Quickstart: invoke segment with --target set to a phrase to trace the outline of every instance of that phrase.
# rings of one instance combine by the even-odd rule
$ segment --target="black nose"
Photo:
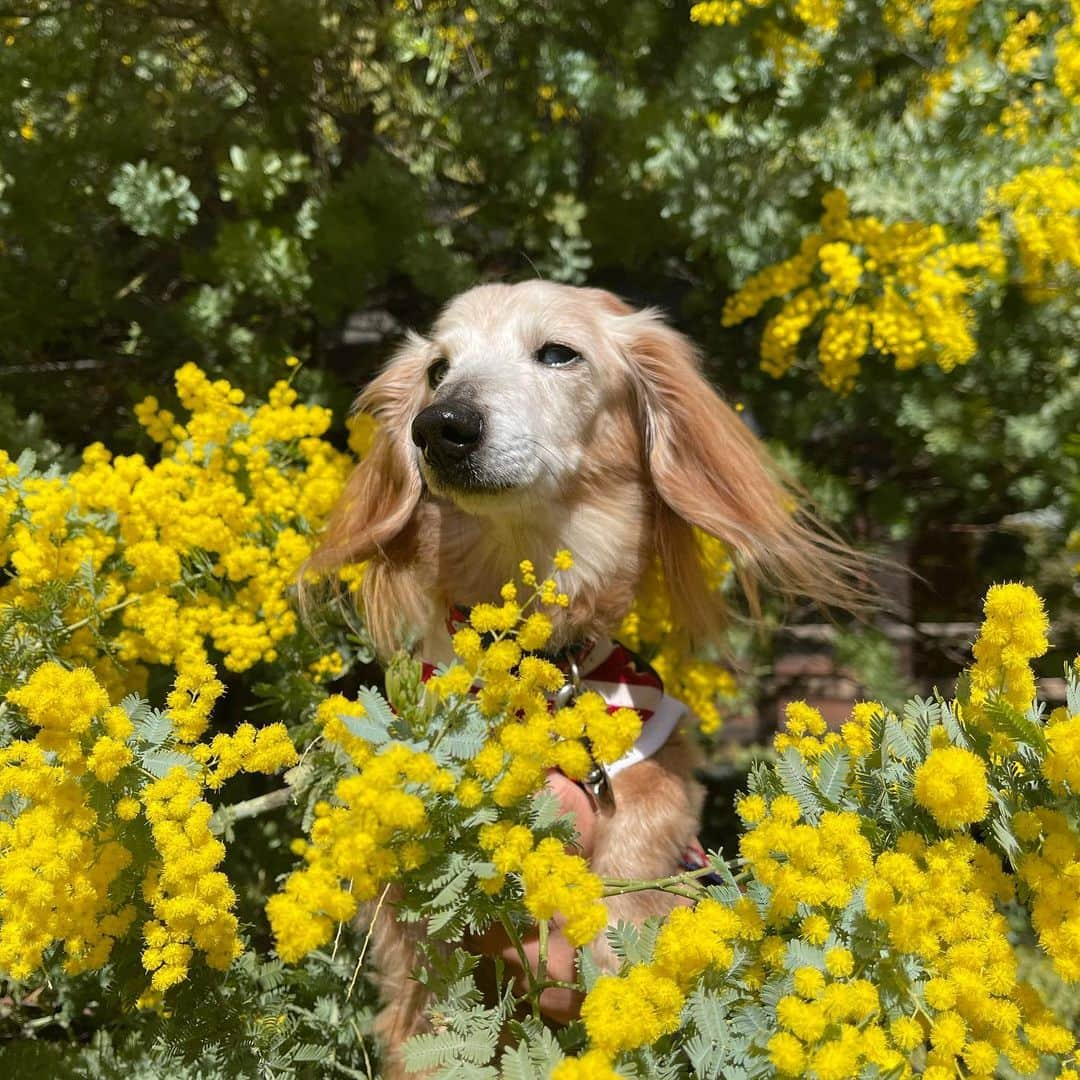
[[[428,458],[438,464],[451,465],[461,462],[479,445],[483,431],[483,417],[479,410],[464,401],[447,400],[428,406],[417,415],[412,424],[412,439]]]

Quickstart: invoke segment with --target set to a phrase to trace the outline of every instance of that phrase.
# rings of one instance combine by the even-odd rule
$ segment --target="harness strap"
[[[616,807],[611,778],[624,770],[657,754],[667,742],[679,722],[690,711],[684,703],[666,693],[660,676],[650,664],[621,643],[607,638],[582,640],[555,652],[540,654],[560,668],[567,677],[567,683],[549,698],[549,707],[556,709],[569,705],[581,692],[594,691],[604,699],[609,714],[628,707],[638,713],[642,723],[641,732],[631,749],[615,762],[604,764],[593,759],[593,767],[583,781],[576,781],[589,797],[597,813],[612,813]],[[696,837],[683,854],[679,864],[689,870],[703,869],[709,862]],[[468,623],[469,611],[455,604],[448,612],[446,627],[451,636]],[[425,682],[435,674],[436,665],[422,661],[422,677]],[[704,884],[721,884],[723,880],[714,874],[705,874],[696,879]]]

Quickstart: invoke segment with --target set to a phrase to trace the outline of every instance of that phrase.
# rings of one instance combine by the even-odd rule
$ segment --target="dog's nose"
[[[479,445],[483,432],[483,415],[473,406],[463,401],[448,400],[431,405],[420,412],[413,421],[411,432],[414,443],[431,459],[440,464],[451,465],[462,461]]]

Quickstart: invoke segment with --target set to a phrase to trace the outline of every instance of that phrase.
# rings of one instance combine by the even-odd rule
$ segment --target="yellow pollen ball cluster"
[[[1062,794],[1080,792],[1080,716],[1069,716],[1064,707],[1051,715],[1046,734],[1048,747],[1046,756],[1042,763],[1042,773],[1055,789]]]
[[[62,941],[69,973],[100,968],[109,960],[114,945],[140,917],[145,945],[142,956],[154,992],[162,992],[186,978],[196,948],[212,967],[225,968],[241,949],[232,908],[237,898],[218,867],[225,851],[208,828],[213,809],[202,797],[203,790],[240,771],[275,771],[296,761],[296,752],[282,724],[258,731],[244,724],[234,737],[222,735],[193,749],[190,770],[178,766],[165,777],[145,783],[135,765],[135,728],[125,708],[109,705],[109,696],[89,668],[67,669],[53,660],[42,664],[6,696],[38,730],[33,741],[17,740],[0,751],[0,795],[17,794],[27,805],[9,821],[0,822],[0,968],[22,979],[43,963],[46,950]],[[155,854],[136,878],[120,874],[132,863],[132,851],[149,844]],[[197,765],[218,758],[218,771],[211,776]],[[139,836],[149,825],[149,838]]]
[[[83,758],[83,743],[95,716],[104,712],[109,706],[109,697],[88,668],[69,670],[54,662],[47,662],[36,669],[23,686],[8,692],[7,699],[24,710],[30,723],[40,728],[35,740],[43,750],[54,752],[61,763],[75,764]]]
[[[723,320],[729,327],[757,315],[770,300],[782,300],[781,310],[766,323],[761,342],[762,367],[772,376],[782,376],[795,364],[802,336],[822,318],[818,346],[821,380],[832,390],[843,394],[852,390],[868,347],[892,357],[898,370],[932,361],[946,371],[971,359],[975,352],[970,295],[982,285],[978,274],[994,279],[1004,276],[1005,262],[998,228],[987,219],[980,226],[980,239],[967,243],[949,243],[941,226],[905,222],[887,226],[874,217],[851,217],[844,192],[836,190],[824,196],[820,229],[804,238],[798,255],[753,275],[725,304]]]
[[[990,694],[998,694],[1012,707],[1022,712],[1027,710],[1035,696],[1035,683],[1029,662],[1044,654],[1049,646],[1047,635],[1049,624],[1040,598],[1029,586],[1014,583],[991,586],[983,603],[985,618],[973,648],[975,663],[970,670],[971,688],[971,723],[979,723],[982,709]]]
[[[291,873],[282,891],[270,898],[266,909],[280,957],[290,963],[330,940],[336,923],[353,917],[360,902],[376,897],[380,888],[403,870],[415,869],[427,859],[422,839],[428,819],[422,795],[408,789],[416,785],[443,796],[454,788],[454,778],[440,769],[431,756],[396,742],[378,751],[354,735],[347,748],[358,772],[339,781],[334,791],[339,804],[318,803],[309,841],[300,848],[307,865]],[[353,702],[347,711],[362,716],[363,708]],[[328,722],[323,734],[330,739],[336,731]]]
[[[217,790],[227,780],[242,771],[269,773],[276,773],[295,764],[299,756],[284,724],[276,723],[257,729],[249,724],[241,724],[234,733],[214,736],[202,755],[214,766],[207,769],[206,787]]]
[[[787,795],[776,798],[770,805],[767,814],[740,840],[740,852],[751,866],[757,879],[772,887],[768,918],[770,922],[779,924],[795,916],[801,904],[813,908],[840,909],[847,905],[855,891],[869,876],[871,865],[871,848],[861,833],[859,816],[848,813],[824,813],[816,826],[798,822],[801,814],[798,803]]]
[[[581,1013],[593,1049],[579,1060],[609,1063],[615,1054],[649,1045],[678,1027],[689,987],[708,969],[725,970],[733,963],[735,941],[756,942],[764,937],[764,925],[755,907],[749,900],[741,901],[733,909],[706,898],[692,909],[676,907],[660,930],[651,963],[633,966],[624,976],[602,976],[587,997]],[[578,1075],[568,1069],[565,1076]]]
[[[68,768],[50,763],[41,744],[18,741],[0,750],[0,798],[17,795],[27,804],[13,821],[0,821],[0,968],[16,979],[25,979],[41,966],[45,951],[62,940],[69,974],[100,967],[109,959],[115,940],[125,934],[135,916],[135,909],[112,896],[113,885],[132,859],[130,850],[115,838],[89,802],[87,789]]]
[[[691,20],[705,26],[737,26],[750,11],[767,7],[771,0],[707,0],[693,5],[690,14]],[[837,29],[843,5],[841,0],[796,0],[793,9],[794,15],[808,28],[831,34]]]
[[[135,413],[161,452],[156,465],[137,454],[115,457],[99,443],[84,450],[81,466],[67,476],[27,475],[0,454],[0,609],[15,616],[52,609],[59,622],[43,662],[32,665],[6,694],[11,718],[31,731],[0,750],[0,787],[16,798],[0,827],[0,968],[21,979],[48,962],[58,945],[71,972],[101,968],[117,943],[137,926],[151,986],[139,1003],[155,1005],[163,992],[186,978],[196,957],[224,969],[239,951],[234,893],[220,869],[224,849],[211,830],[212,808],[203,796],[240,772],[275,772],[297,762],[296,750],[281,723],[259,730],[248,724],[199,744],[224,687],[210,656],[215,651],[232,672],[275,659],[277,645],[298,631],[287,591],[341,491],[352,462],[322,439],[331,419],[328,410],[298,404],[296,391],[281,381],[264,405],[245,405],[244,393],[188,364],[176,372],[176,388],[186,421],[147,398]],[[151,665],[173,669],[164,713],[125,695],[145,690]]]
[[[996,189],[991,197],[1008,215],[1017,240],[1024,287],[1038,299],[1062,288],[1068,272],[1080,269],[1080,164],[1073,162],[1066,165],[1038,166],[1022,170],[1011,180]]]
[[[283,381],[274,386],[265,405],[246,406],[242,392],[188,364],[176,372],[177,395],[190,414],[185,424],[151,397],[135,409],[142,426],[161,445],[162,459],[152,466],[139,454],[115,457],[99,443],[85,449],[82,466],[66,478],[28,478],[14,497],[9,468],[0,475],[0,506],[8,529],[0,537],[0,560],[14,571],[0,588],[0,605],[30,608],[46,586],[76,581],[83,565],[92,567],[100,597],[92,609],[84,589],[71,604],[67,621],[77,623],[99,610],[117,611],[112,653],[103,653],[88,628],[71,636],[63,658],[89,665],[114,700],[145,685],[147,664],[173,665],[178,675],[171,702],[182,738],[192,742],[200,737],[220,687],[207,663],[209,648],[219,651],[228,670],[241,673],[260,661],[273,661],[279,643],[297,630],[297,618],[287,596],[299,568],[314,548],[315,536],[343,488],[352,461],[322,438],[332,419],[327,409],[298,404],[296,391]],[[189,585],[184,581],[188,566],[201,568]]]
[[[916,801],[930,812],[936,822],[944,829],[957,829],[982,820],[986,815],[990,801],[985,766],[981,758],[966,749],[951,746],[934,749],[915,773],[914,792]]]
[[[521,598],[514,582],[503,587],[501,604],[477,604],[452,640],[459,661],[426,680],[425,707],[468,699],[488,728],[480,745],[458,764],[441,768],[430,754],[395,737],[380,745],[369,742],[351,729],[367,714],[362,704],[339,697],[328,698],[318,711],[324,738],[344,750],[356,772],[335,784],[335,802],[317,805],[309,839],[295,845],[307,865],[295,871],[266,907],[281,957],[293,961],[329,940],[335,923],[353,916],[357,904],[426,863],[425,838],[431,806],[494,810],[493,818],[477,828],[476,841],[491,867],[474,873],[480,891],[497,897],[509,883],[520,888],[525,909],[540,923],[559,917],[563,933],[572,944],[591,942],[607,923],[602,884],[580,857],[566,853],[562,839],[537,838],[519,816],[528,813],[527,798],[542,789],[548,770],[557,769],[572,778],[584,778],[597,761],[612,762],[627,752],[641,731],[640,716],[627,708],[610,713],[602,697],[593,692],[580,692],[571,703],[556,709],[550,697],[565,684],[565,675],[553,661],[534,652],[550,643],[554,623],[537,605],[562,606],[555,578],[539,580],[530,561],[520,567],[524,586],[533,591]],[[553,562],[557,573],[573,567],[570,552],[559,552]]]
[[[1019,877],[1033,893],[1032,920],[1041,946],[1050,957],[1059,976],[1070,984],[1080,982],[1080,842],[1067,817],[1061,813],[1040,808],[1032,812],[1024,812],[1026,823],[1017,822],[1017,831],[1028,850],[1020,860]]]
[[[1009,941],[1009,926],[994,904],[1008,902],[1014,895],[1013,883],[993,854],[967,836],[929,844],[912,834],[901,836],[896,850],[880,854],[866,892],[867,913],[886,924],[890,949],[917,956],[929,973],[922,992],[935,1014],[929,1033],[928,1065],[955,1075],[958,1059],[963,1059],[974,1075],[991,1076],[1002,1053],[1019,1073],[1029,1073],[1038,1065],[1038,1054],[1031,1049],[1041,1043],[1051,1052],[1067,1054],[1074,1044],[1070,1033],[1056,1024],[1037,996],[1020,984],[1016,956]],[[907,1050],[916,1044],[914,1030],[897,1043]],[[1023,1031],[1027,1045],[1017,1037]]]
[[[880,703],[862,702],[854,704],[850,719],[843,724],[839,732],[829,731],[823,717],[819,711],[802,701],[793,701],[785,706],[785,729],[774,737],[774,748],[780,753],[794,747],[807,763],[813,776],[817,773],[817,759],[830,750],[844,749],[854,756],[861,756],[871,748],[869,725],[874,717],[884,711]]]
[[[688,650],[675,615],[659,564],[655,562],[642,577],[632,610],[623,620],[614,636],[627,647],[645,656],[663,681],[666,692],[689,706],[706,734],[716,734],[722,723],[721,702],[737,697],[737,686],[732,673],[718,661],[696,655]],[[732,564],[723,544],[711,537],[696,531],[698,556],[708,588],[717,595],[717,603],[721,602],[720,591],[731,574]]]
[[[619,1052],[650,1044],[662,1036],[678,1028],[685,997],[679,986],[673,979],[661,974],[651,965],[635,965],[624,977],[601,977],[583,1004],[581,1015],[592,1044],[604,1054],[611,1056]]]
[[[553,711],[548,697],[563,686],[567,678],[553,662],[534,653],[548,644],[553,630],[552,620],[544,611],[527,611],[533,603],[562,606],[554,579],[537,580],[531,562],[522,563],[522,581],[535,592],[520,604],[514,584],[506,585],[503,605],[481,604],[471,610],[468,625],[454,635],[453,646],[462,663],[429,680],[427,689],[438,697],[467,693],[474,685],[481,712],[494,720],[491,736],[471,764],[478,778],[494,782],[493,797],[497,806],[511,807],[541,788],[548,769],[558,769],[574,780],[586,777],[595,762],[613,762],[628,751],[641,732],[640,716],[628,708],[610,713],[602,697],[594,692],[582,692],[568,705]],[[569,552],[560,552],[555,559],[556,570],[568,570],[573,562]],[[484,635],[492,636],[486,645]]]
[[[563,917],[562,931],[569,942],[576,946],[591,942],[607,925],[607,910],[601,902],[603,887],[602,880],[590,871],[584,859],[566,853],[562,842],[548,837],[521,859],[520,870],[525,906],[538,922],[550,920],[558,913]]]
[[[231,912],[237,898],[224,873],[217,869],[225,854],[224,845],[212,836],[209,826],[213,808],[202,798],[202,784],[180,767],[144,788],[142,799],[161,865],[147,877],[143,892],[156,918],[144,926],[143,966],[152,974],[152,988],[162,992],[186,978],[195,948],[202,951],[209,966],[224,970],[242,950],[236,916]]]

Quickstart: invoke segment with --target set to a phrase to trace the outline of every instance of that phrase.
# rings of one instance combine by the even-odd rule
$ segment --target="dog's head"
[[[752,604],[762,579],[784,591],[853,607],[860,598],[853,554],[807,519],[750,431],[702,378],[693,346],[651,310],[635,311],[608,292],[535,281],[477,287],[450,302],[426,339],[412,334],[357,403],[380,421],[375,443],[351,480],[311,566],[323,571],[359,560],[373,560],[363,589],[369,624],[383,647],[399,638],[403,622],[423,622],[432,592],[464,589],[455,599],[476,601],[479,579],[495,590],[519,557],[546,559],[559,547],[570,547],[579,563],[572,590],[588,598],[575,610],[578,626],[619,617],[648,559],[659,555],[678,618],[692,635],[705,636],[719,627],[723,611],[703,585],[693,527],[715,536],[727,546]]]

